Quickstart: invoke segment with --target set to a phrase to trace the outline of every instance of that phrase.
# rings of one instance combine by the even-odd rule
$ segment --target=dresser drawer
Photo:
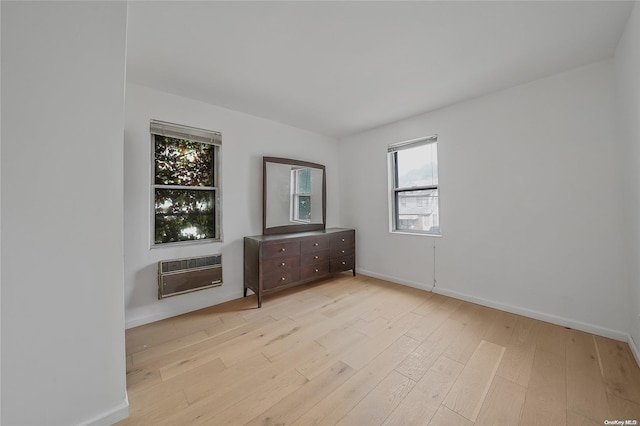
[[[263,258],[281,257],[298,255],[300,251],[300,241],[295,241],[291,242],[276,242],[263,245]]]
[[[315,238],[301,241],[300,245],[301,245],[300,249],[301,253],[306,253],[311,252],[328,249],[330,245],[331,240],[326,236],[322,235]]]
[[[342,232],[337,234],[332,237],[331,244],[331,248],[351,248],[355,247],[355,231],[348,231],[346,232]]]
[[[317,263],[326,262],[330,259],[330,254],[329,249],[325,250],[307,253],[301,253],[300,258],[300,265],[309,265]]]
[[[330,271],[333,273],[345,271],[354,269],[355,263],[355,256],[350,256],[342,258],[336,259],[332,259],[330,265]]]
[[[342,258],[340,257],[350,256],[354,255],[355,250],[355,246],[351,246],[333,247],[331,250],[331,259]]]
[[[300,268],[300,279],[304,280],[323,277],[329,275],[330,271],[330,264],[327,260],[326,262],[310,265],[304,266]]]
[[[274,274],[278,273],[282,273],[290,270],[299,266],[299,256],[290,256],[288,257],[279,257],[267,259],[263,259],[263,271]]]
[[[264,276],[263,283],[263,290],[273,289],[278,287],[283,286],[299,281],[300,277],[300,268],[295,268],[290,270],[279,273],[271,273]]]

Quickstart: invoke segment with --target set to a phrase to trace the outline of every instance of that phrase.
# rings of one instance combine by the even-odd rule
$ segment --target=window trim
[[[167,122],[151,119],[150,124],[150,200],[150,220],[149,233],[150,249],[177,246],[223,242],[222,219],[222,175],[220,170],[221,158],[222,134],[218,132]],[[214,222],[215,236],[210,238],[162,243],[155,243],[155,192],[157,188],[164,189],[176,189],[212,191],[214,200]],[[213,172],[213,186],[160,185],[155,183],[155,135],[163,136],[207,144],[214,146]]]
[[[427,185],[408,187],[397,187],[398,177],[397,156],[397,152],[406,149],[437,143],[438,139],[438,134],[430,136],[396,143],[388,145],[387,154],[388,158],[389,212],[389,232],[396,234],[418,235],[434,237],[440,237],[442,234],[440,225],[438,226],[439,232],[404,230],[397,227],[399,219],[397,215],[399,198],[398,194],[402,192],[408,192],[424,190],[438,190],[438,223],[440,223],[440,184],[438,175],[438,184],[434,185]],[[440,165],[438,161],[438,172],[440,169]],[[436,155],[436,162],[438,160]]]
[[[303,224],[311,224],[311,217],[309,220],[299,219],[299,201],[300,197],[307,197],[311,198],[312,194],[311,192],[297,192],[298,187],[299,175],[301,171],[305,169],[309,170],[309,168],[301,167],[296,168],[292,168],[291,173],[291,179],[290,212],[290,220],[293,222]]]

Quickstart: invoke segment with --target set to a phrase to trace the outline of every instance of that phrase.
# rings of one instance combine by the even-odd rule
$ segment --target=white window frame
[[[290,210],[291,208],[290,219],[292,222],[303,223],[311,223],[311,219],[306,220],[300,218],[300,198],[302,196],[311,198],[312,193],[308,192],[297,192],[298,186],[299,175],[302,170],[309,170],[308,168],[300,167],[298,168],[293,168],[291,171],[291,198],[290,196],[291,202]]]
[[[150,154],[151,159],[150,166],[150,247],[155,248],[218,242],[223,242],[222,223],[222,199],[220,166],[221,160],[222,134],[218,132],[151,119],[150,124]],[[200,190],[214,192],[214,236],[209,238],[160,243],[155,242],[155,189],[171,189]],[[155,184],[155,139],[156,135],[214,145],[213,174],[213,186],[190,186]]]
[[[389,199],[389,231],[392,233],[429,236],[441,236],[440,214],[440,186],[438,177],[438,184],[434,185],[430,185],[407,187],[398,187],[397,152],[403,150],[430,144],[437,143],[438,139],[437,134],[431,136],[405,141],[388,145],[387,155],[388,159]],[[416,191],[422,190],[436,190],[438,193],[438,232],[402,229],[398,229],[399,216],[398,215],[398,195],[403,192]],[[439,163],[436,155],[436,160],[439,169]]]

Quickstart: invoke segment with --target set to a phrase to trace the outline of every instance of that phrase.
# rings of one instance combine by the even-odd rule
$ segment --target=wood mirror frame
[[[263,234],[267,235],[302,232],[326,230],[326,173],[325,166],[320,164],[297,160],[275,157],[263,157]],[[273,189],[273,185],[277,183],[273,174],[274,165],[290,166],[289,170],[294,170],[295,167],[300,168],[310,168],[317,178],[318,173],[322,173],[322,179],[311,179],[312,190],[311,194],[321,192],[321,196],[315,195],[316,200],[321,199],[322,205],[314,210],[318,219],[321,211],[321,221],[309,223],[300,222],[295,223],[290,217],[287,224],[268,225],[275,221],[269,217],[272,208],[269,208],[272,203],[285,204],[282,195],[280,201],[275,200],[276,194],[269,194],[269,188]],[[290,211],[291,207],[290,203],[291,195],[289,195],[286,202],[286,206],[282,205],[278,209],[282,211],[286,210]],[[321,189],[316,188],[319,181],[321,184]],[[285,189],[291,192],[290,182],[289,187]],[[314,208],[312,202],[310,208]],[[291,182],[290,177],[288,181]]]

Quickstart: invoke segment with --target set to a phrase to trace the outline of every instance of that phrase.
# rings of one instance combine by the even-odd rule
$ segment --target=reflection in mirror
[[[263,187],[264,191],[263,197],[263,234],[271,234],[317,230],[325,229],[325,171],[324,166],[318,164],[294,160],[270,157],[264,157],[263,165],[264,177]]]

